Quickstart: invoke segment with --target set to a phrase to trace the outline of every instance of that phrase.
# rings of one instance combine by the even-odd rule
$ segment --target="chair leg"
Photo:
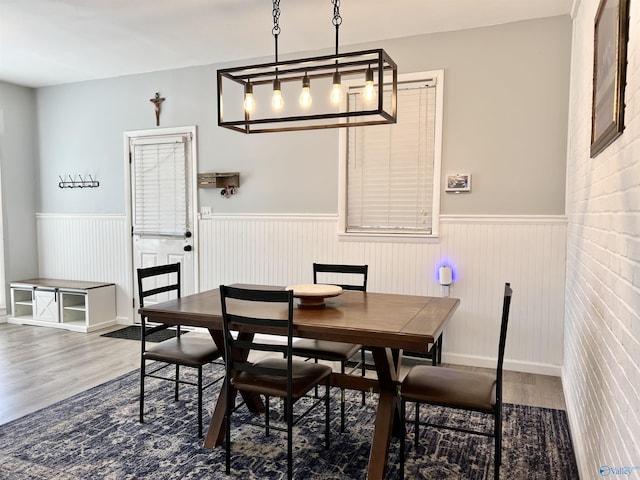
[[[319,398],[319,392],[317,384],[315,387],[315,397],[316,399]],[[319,362],[318,358],[314,358],[314,363],[316,364],[320,363]]]
[[[361,347],[361,373],[362,377],[365,377],[366,375],[365,353],[365,347]],[[366,394],[363,390],[362,395],[362,403],[361,401],[362,406],[364,406],[366,402]]]
[[[405,462],[406,424],[406,403],[404,399],[401,399],[401,426],[402,430],[400,438],[400,479],[404,480],[405,470]]]
[[[501,410],[499,407],[494,420],[495,449],[494,472],[494,480],[499,480],[499,473],[501,464],[502,456],[502,417]]]
[[[341,388],[340,397],[340,432],[344,434],[345,428],[345,392],[344,388]],[[344,360],[341,364],[341,374],[345,374],[345,363]]]
[[[140,384],[139,405],[140,409],[139,414],[139,422],[143,424],[144,410],[144,389],[145,367],[145,361],[146,360],[142,359],[140,371]]]
[[[198,436],[200,439],[203,435],[203,422],[202,418],[203,410],[203,390],[202,392],[203,375],[202,366],[198,366],[198,387],[197,385],[198,390],[197,394],[198,396]]]
[[[233,408],[232,407],[233,398],[232,387],[229,380],[225,379],[226,406],[225,423],[226,428],[225,437],[225,445],[226,449],[225,456],[225,466],[227,475],[231,474],[230,473],[231,447],[231,417]]]
[[[269,396],[265,396],[265,435],[268,436],[270,435],[270,425],[269,421],[270,413],[270,398]],[[286,414],[286,403],[285,401],[285,416]]]
[[[442,332],[436,341],[435,340],[430,350],[431,360],[432,366],[436,366],[442,363]]]
[[[174,395],[176,403],[179,399],[179,371],[180,369],[178,364],[176,364],[175,379],[175,393]]]
[[[330,388],[331,388],[330,384],[330,380],[331,379],[327,378],[325,390],[325,448],[328,449],[330,448]]]
[[[293,440],[292,436],[293,428],[293,401],[285,401],[286,405],[285,407],[287,427],[287,479],[293,479],[292,470],[292,462]]]
[[[418,451],[419,443],[419,419],[420,403],[416,401],[415,405],[414,424],[414,444],[416,452]]]

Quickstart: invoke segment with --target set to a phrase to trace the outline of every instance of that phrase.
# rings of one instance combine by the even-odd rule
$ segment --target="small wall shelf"
[[[214,172],[212,173],[204,173],[198,174],[198,186],[201,188],[223,188],[232,187],[237,188],[240,186],[239,179],[239,172]]]

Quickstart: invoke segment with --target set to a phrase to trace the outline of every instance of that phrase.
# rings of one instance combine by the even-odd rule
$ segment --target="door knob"
[[[192,250],[192,246],[190,245],[185,245],[184,247],[184,251],[187,252],[193,251]]]

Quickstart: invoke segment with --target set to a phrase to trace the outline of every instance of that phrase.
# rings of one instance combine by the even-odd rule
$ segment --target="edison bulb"
[[[374,100],[376,95],[375,88],[372,83],[370,84],[365,85],[364,93],[363,94],[365,101],[369,102]]]
[[[365,85],[363,95],[365,101],[369,102],[374,100],[376,95],[373,79],[373,72],[371,69],[367,69],[365,76]]]
[[[282,96],[281,89],[280,81],[276,78],[273,82],[273,93],[271,103],[273,110],[281,110],[284,105],[284,101]]]
[[[304,87],[301,94],[300,93],[299,102],[302,107],[307,108],[312,104],[312,98],[310,92],[310,88],[308,87]]]
[[[302,86],[302,91],[300,95],[299,100],[300,105],[304,108],[308,108],[312,103],[312,99],[310,91],[310,82],[309,78],[307,74],[303,77]]]
[[[245,112],[250,113],[254,112],[255,108],[255,101],[253,97],[253,94],[249,93],[250,94],[245,94],[244,104],[244,108]]]
[[[340,104],[342,97],[341,79],[339,73],[336,71],[333,75],[333,85],[332,90],[330,95],[330,99],[333,104]]]
[[[251,83],[247,83],[245,86],[244,107],[245,113],[252,113],[255,109],[255,101],[253,95],[253,89]]]
[[[284,105],[284,101],[280,90],[274,90],[271,103],[274,110],[280,110],[282,109]]]

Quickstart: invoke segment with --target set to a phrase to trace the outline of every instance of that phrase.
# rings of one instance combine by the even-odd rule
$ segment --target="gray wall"
[[[4,255],[4,275],[7,280],[14,280],[35,277],[38,271],[35,214],[39,196],[38,190],[39,182],[37,162],[36,95],[33,89],[0,82],[0,166],[2,209],[2,227]]]
[[[337,213],[338,130],[245,135],[217,127],[215,71],[224,65],[212,65],[37,89],[41,202],[37,208],[44,213],[124,213],[125,207],[122,131],[155,128],[154,109],[149,99],[158,91],[167,100],[162,104],[161,126],[197,125],[199,138],[199,171],[240,171],[242,188],[232,199],[221,198],[216,190],[200,190],[200,204],[212,206],[215,212],[278,213]],[[571,28],[568,15],[480,29],[403,38],[353,47],[384,47],[399,65],[400,73],[437,69],[445,69],[445,108],[443,173],[460,171],[473,173],[473,193],[460,195],[442,194],[442,214],[563,214]],[[58,189],[59,175],[92,174],[101,182],[99,189]]]
[[[404,71],[414,71],[445,68],[445,93],[443,163],[443,173],[472,172],[472,194],[442,194],[442,214],[564,214],[565,174],[571,46],[571,21],[569,15],[533,21],[512,23],[500,26],[401,39],[390,43],[387,50]]]

